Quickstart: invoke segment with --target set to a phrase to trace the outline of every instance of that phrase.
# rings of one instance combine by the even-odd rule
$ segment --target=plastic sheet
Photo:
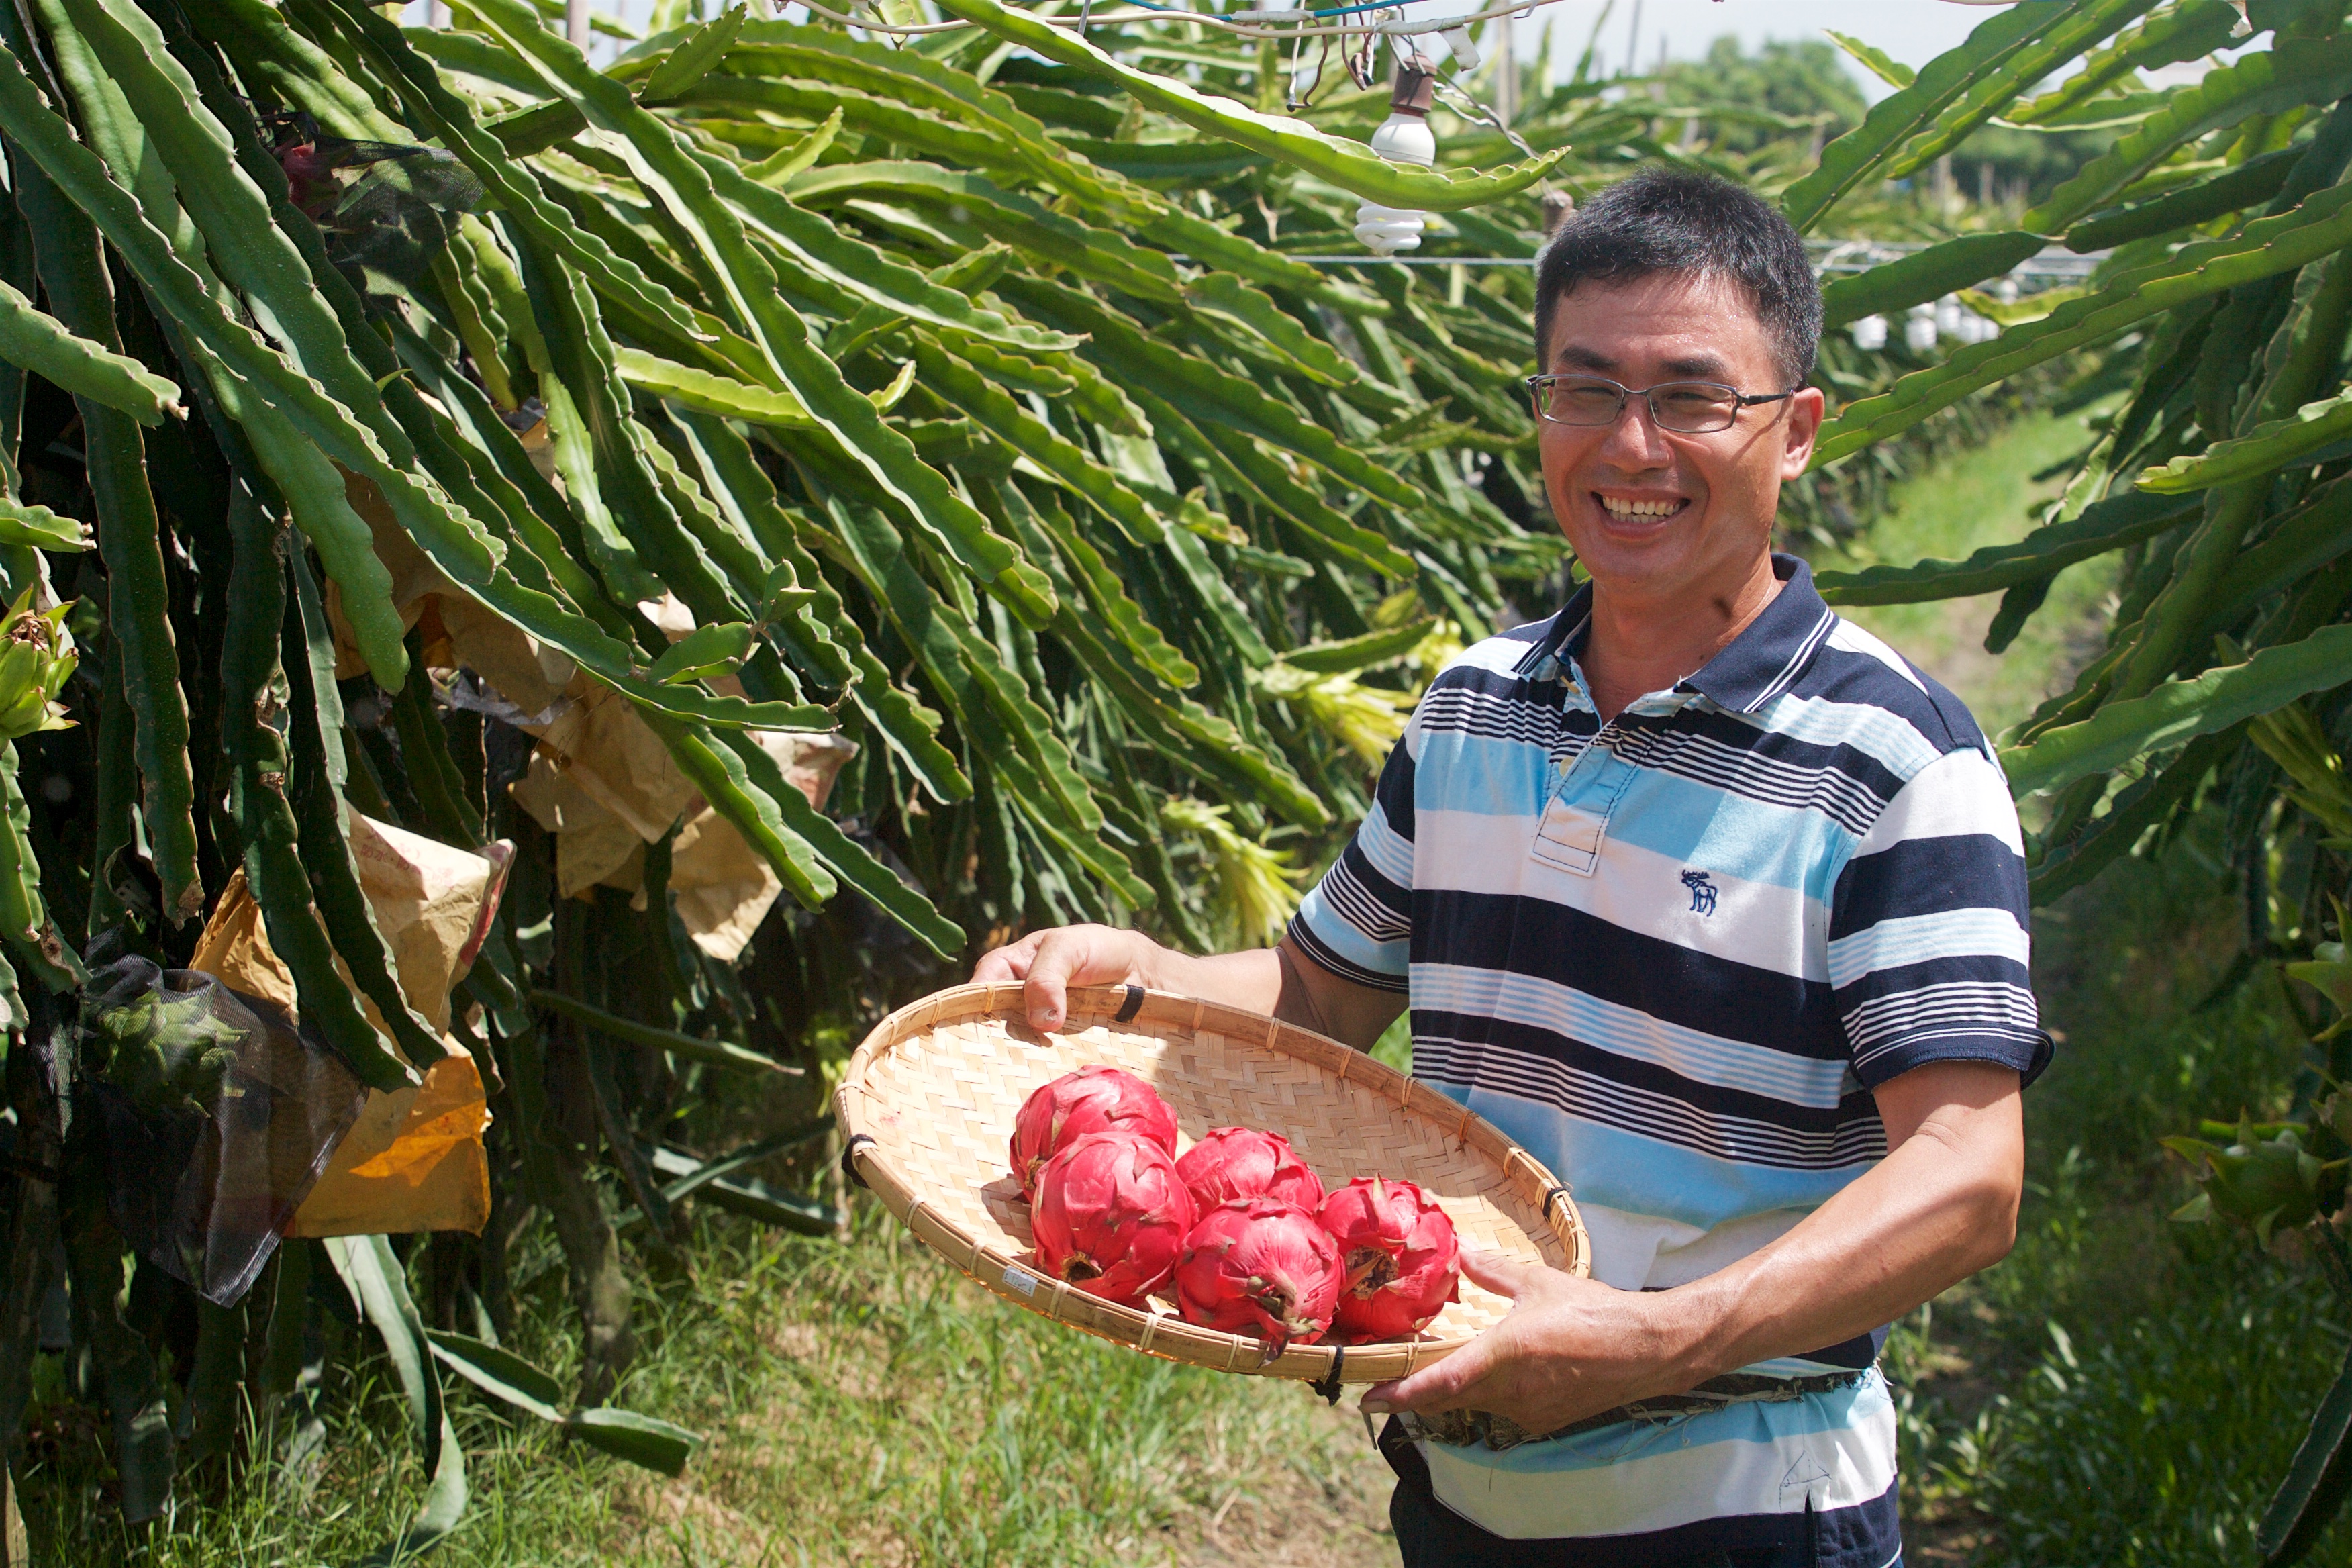
[[[128,955],[93,974],[84,995],[79,1042],[83,1075],[107,1143],[110,1205],[116,1224],[133,1248],[217,1305],[232,1305],[249,1288],[362,1109],[367,1091],[323,1042],[303,1034],[285,1010],[263,998],[238,994],[208,972],[163,969],[148,959]]]

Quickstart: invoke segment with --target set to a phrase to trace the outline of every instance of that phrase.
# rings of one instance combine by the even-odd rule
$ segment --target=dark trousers
[[[1612,1554],[1604,1543],[1589,1541],[1513,1540],[1494,1535],[1444,1506],[1433,1493],[1425,1463],[1417,1450],[1392,1428],[1382,1434],[1381,1450],[1399,1477],[1389,1511],[1404,1568],[1818,1568],[1820,1554],[1818,1539],[1656,1560],[1645,1556],[1638,1564]]]

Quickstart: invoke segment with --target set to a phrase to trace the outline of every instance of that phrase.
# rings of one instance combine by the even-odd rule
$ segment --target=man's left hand
[[[1444,1360],[1401,1380],[1373,1386],[1364,1394],[1363,1408],[1373,1415],[1405,1409],[1423,1413],[1472,1409],[1506,1416],[1533,1435],[1546,1433],[1634,1400],[1679,1391],[1656,1297],[1620,1290],[1552,1268],[1518,1262],[1497,1254],[1465,1250],[1462,1268],[1469,1279],[1514,1301],[1504,1320]]]

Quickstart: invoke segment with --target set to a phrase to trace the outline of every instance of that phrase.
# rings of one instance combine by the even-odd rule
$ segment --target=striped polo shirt
[[[1985,1060],[2036,1074],[2050,1054],[2030,986],[2026,864],[2007,783],[1965,706],[1885,645],[1832,612],[1796,558],[1773,557],[1783,588],[1755,620],[1696,674],[1601,722],[1577,660],[1588,628],[1589,585],[1554,616],[1475,645],[1437,676],[1384,768],[1370,814],[1295,917],[1290,934],[1307,955],[1344,979],[1410,995],[1415,1074],[1479,1112],[1570,1182],[1594,1241],[1594,1276],[1619,1289],[1664,1289],[1706,1275],[1771,1241],[1884,1156],[1886,1142],[1871,1088],[1931,1060]],[[1496,1535],[1590,1542],[1592,1563],[1629,1568],[1706,1552],[1787,1543],[1813,1529],[1832,1568],[1880,1568],[1897,1558],[1894,1410],[1884,1381],[1871,1369],[1851,1386],[1654,1424],[1631,1422],[1503,1451],[1423,1444],[1438,1499]],[[1874,1367],[1883,1332],[1744,1370],[1783,1377]]]

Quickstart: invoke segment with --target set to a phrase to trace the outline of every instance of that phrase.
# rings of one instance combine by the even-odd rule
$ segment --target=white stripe
[[[1828,942],[1827,955],[1830,983],[1840,988],[1874,972],[1948,958],[1998,957],[2023,965],[2030,964],[2030,936],[2007,909],[1962,909],[1884,920],[1868,928]]]
[[[1643,1534],[1722,1517],[1853,1508],[1883,1497],[1895,1479],[1895,1425],[1894,1406],[1882,1379],[1873,1372],[1852,1396],[1851,1425],[1759,1440],[1702,1441],[1706,1430],[1761,1430],[1760,1405],[1739,1406],[1658,1426],[1631,1423],[1620,1439],[1614,1427],[1592,1435],[1622,1445],[1614,1462],[1570,1470],[1537,1469],[1548,1443],[1503,1452],[1422,1443],[1436,1498],[1491,1533],[1517,1541]]]
[[[1780,672],[1767,685],[1759,697],[1748,705],[1748,711],[1759,711],[1787,689],[1825,641],[1832,637],[1841,622],[1834,613],[1825,610],[1822,619],[1811,628]]]
[[[1843,1017],[1858,1064],[1870,1051],[1885,1048],[1889,1037],[1933,1028],[1939,1033],[2032,1031],[2038,1025],[2038,1011],[2032,993],[2024,986],[1995,982],[1952,982],[1874,998],[1848,1011]]]
[[[1459,668],[1474,668],[1502,675],[1513,675],[1519,661],[1527,656],[1535,645],[1528,641],[1496,636],[1473,645],[1446,664],[1439,673]]]
[[[1856,859],[1904,841],[1979,835],[1995,837],[2017,854],[2024,854],[2022,836],[2004,774],[1995,763],[1975,750],[1962,750],[1947,754],[1914,774],[1853,854]]]

